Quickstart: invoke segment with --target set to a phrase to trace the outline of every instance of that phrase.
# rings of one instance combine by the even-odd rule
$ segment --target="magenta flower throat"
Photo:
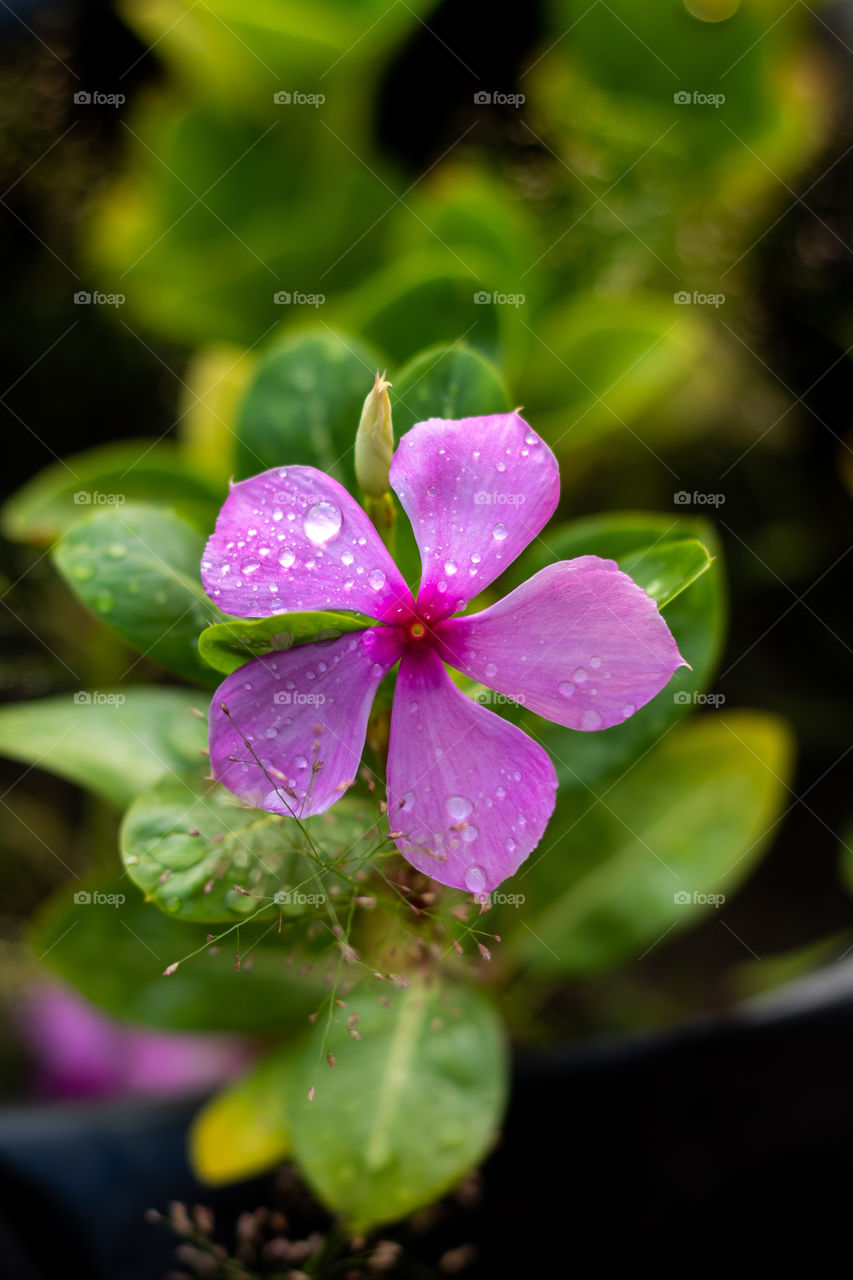
[[[257,618],[303,610],[355,610],[379,625],[254,659],[226,678],[212,700],[210,734],[211,772],[223,785],[255,808],[302,818],[327,811],[356,779],[374,695],[382,679],[399,662],[391,718],[387,768],[388,815],[398,849],[419,871],[447,885],[484,895],[514,872],[541,840],[554,808],[557,779],[550,758],[525,732],[464,694],[452,681],[444,664],[550,720],[580,731],[598,731],[622,723],[663,688],[683,660],[653,600],[611,561],[588,555],[546,567],[497,603],[472,616],[456,616],[512,563],[544,527],[558,505],[559,473],[555,456],[517,413],[453,421],[434,419],[416,425],[402,438],[391,463],[390,482],[411,522],[421,556],[422,577],[416,600],[364,511],[341,484],[308,466],[279,467],[232,486],[202,560],[203,587],[220,607],[236,617]]]

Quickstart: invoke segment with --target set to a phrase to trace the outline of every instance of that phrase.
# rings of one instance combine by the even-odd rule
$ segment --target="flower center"
[[[412,640],[419,641],[423,640],[427,635],[427,627],[420,619],[415,619],[408,624],[408,635]]]

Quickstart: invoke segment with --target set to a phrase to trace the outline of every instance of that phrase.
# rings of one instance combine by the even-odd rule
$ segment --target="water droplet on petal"
[[[479,834],[478,830],[475,826],[468,824],[461,831],[462,840],[467,843],[473,842]]]
[[[293,552],[284,550],[278,558],[278,562],[280,566],[286,569],[291,567],[295,562],[295,556]]]
[[[482,893],[486,885],[486,875],[482,868],[476,865],[472,865],[464,871],[463,880],[466,889],[473,894],[477,894]]]
[[[353,553],[347,550],[342,553],[341,558],[341,563],[348,567],[353,563],[354,559]]]
[[[376,591],[380,590],[385,583],[385,573],[380,569],[376,568],[371,571],[368,576],[368,582],[371,588]]]
[[[241,567],[241,571],[243,575],[248,576],[257,571],[260,567],[260,562],[256,560],[251,560],[243,563]]]
[[[495,663],[489,661],[484,668],[484,673],[487,678],[493,678],[497,673],[497,667]]]
[[[587,673],[585,669],[579,667],[572,673],[572,680],[577,684],[581,684],[585,682],[587,678]]]
[[[529,431],[525,434],[524,441],[527,445],[533,445],[538,443],[538,438],[533,431]]]
[[[299,770],[305,770],[308,766],[307,758],[301,755],[294,758],[294,766]]]
[[[575,692],[575,686],[571,682],[563,681],[558,685],[559,693],[564,697],[569,698],[573,696]]]
[[[313,506],[305,515],[303,521],[303,528],[307,537],[316,544],[324,543],[335,537],[339,533],[342,522],[342,513],[336,505],[324,501]]]
[[[581,719],[581,728],[586,731],[593,731],[599,729],[603,722],[602,717],[599,712],[593,709],[589,709],[583,712]]]
[[[449,576],[456,574],[458,567],[456,563],[451,559],[444,562],[444,567],[445,573]]]
[[[495,794],[497,798],[501,799],[505,798],[506,794],[506,789],[502,786],[498,786],[496,789]]]
[[[413,792],[407,792],[400,806],[401,811],[408,812],[413,808],[415,799]]]
[[[514,853],[517,847],[515,840],[511,838],[507,838],[505,842],[505,848],[507,852],[511,854]]]
[[[493,526],[492,535],[496,540],[501,541],[505,540],[507,538],[509,531],[503,522],[498,522]]]
[[[272,517],[275,522],[280,522],[283,518],[284,512],[279,508],[275,508],[272,513]]]
[[[472,553],[470,557],[472,564],[478,564],[482,561],[482,556],[478,553],[474,552],[476,553]]]
[[[589,666],[594,669],[598,669],[601,665],[601,661],[602,661],[600,657],[594,656],[589,659]]]
[[[634,705],[635,704],[627,703],[622,707],[622,716],[627,719],[634,714],[636,709]]]
[[[271,726],[266,729],[265,734],[267,738],[271,739],[276,737],[278,730],[274,727]]]
[[[451,796],[446,799],[445,806],[446,810],[450,818],[455,822],[463,822],[471,813],[473,809],[473,805],[467,798],[460,796]]]

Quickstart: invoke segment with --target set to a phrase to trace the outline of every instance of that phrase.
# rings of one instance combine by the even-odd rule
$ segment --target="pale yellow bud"
[[[389,470],[394,447],[391,407],[388,391],[392,384],[377,372],[374,386],[365,400],[357,433],[355,447],[355,469],[357,481],[363,492],[369,497],[380,498],[389,491]]]

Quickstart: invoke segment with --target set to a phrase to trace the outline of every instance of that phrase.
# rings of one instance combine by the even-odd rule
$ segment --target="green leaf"
[[[209,626],[199,637],[198,646],[201,657],[219,673],[230,674],[250,660],[274,652],[284,651],[296,645],[336,638],[343,633],[363,629],[374,624],[372,620],[353,615],[328,611],[280,614],[261,619],[231,619]]]
[[[696,539],[685,539],[680,541],[666,542],[629,553],[621,558],[620,567],[655,600],[661,610],[712,567],[713,560],[704,545]]]
[[[129,875],[150,901],[176,918],[197,922],[232,921],[261,912],[258,918],[318,914],[333,882],[338,890],[344,884],[331,870],[320,868],[311,856],[306,831],[327,863],[345,854],[354,855],[374,821],[367,809],[348,797],[338,803],[331,812],[301,822],[246,807],[238,798],[217,783],[204,782],[197,773],[167,777],[136,798],[124,818],[120,836],[122,858]]]
[[[723,894],[726,901],[760,857],[787,797],[786,781],[791,771],[792,743],[787,726],[773,715],[739,710],[728,715],[708,714],[672,731],[613,786],[563,792],[543,843],[512,886],[526,895],[522,926],[509,918],[501,926],[517,961],[527,962],[538,975],[560,975],[608,969],[631,958],[636,959],[671,932],[692,924],[698,915],[719,905],[702,896]]]
[[[96,511],[64,534],[53,553],[57,569],[83,602],[116,632],[145,655],[192,681],[214,686],[217,681],[198,653],[198,632],[223,616],[205,593],[200,582],[200,563],[205,543],[203,535],[173,512],[152,507],[136,505],[110,511]]]
[[[480,1161],[498,1134],[506,1095],[508,1063],[501,1020],[491,1004],[475,989],[431,984],[418,979],[406,990],[392,993],[388,1006],[377,1001],[376,994],[350,999],[345,1016],[336,1016],[328,1030],[318,1022],[294,1071],[295,1101],[291,1111],[293,1154],[315,1191],[329,1208],[345,1216],[357,1231],[401,1218],[437,1198]],[[323,1059],[330,1050],[337,1064],[330,1072]],[[348,1035],[355,1015],[360,1041]],[[309,1088],[316,1087],[312,1102],[306,1100]]]
[[[276,1049],[261,1060],[253,1070],[206,1102],[193,1120],[189,1135],[189,1159],[196,1177],[206,1185],[217,1186],[255,1176],[275,1166],[288,1156],[291,1150],[289,1111],[291,1085],[292,1049]]]
[[[382,360],[371,350],[352,338],[325,333],[290,336],[275,344],[260,361],[243,400],[237,424],[236,470],[240,478],[277,466],[311,465],[334,476],[351,491],[355,491],[354,444],[362,407]]]
[[[199,694],[177,689],[130,686],[113,690],[84,691],[0,707],[0,753],[60,775],[93,791],[117,807],[125,807],[139,791],[149,786],[166,773],[196,765],[207,740],[206,725],[190,712]]]
[[[301,975],[288,959],[291,947],[265,926],[242,924],[214,947],[206,927],[173,920],[146,904],[127,878],[95,883],[66,884],[47,904],[35,921],[30,942],[35,955],[94,1003],[126,1022],[173,1029],[247,1032],[303,1026],[309,1014],[317,1009],[325,989],[319,974]],[[246,958],[238,973],[234,958],[238,952]],[[176,971],[164,977],[164,969],[181,960]]]
[[[506,412],[510,407],[508,392],[498,371],[484,356],[461,345],[438,345],[416,355],[393,379],[392,404],[395,436],[399,440],[415,423],[433,417],[452,419]]]
[[[512,580],[520,580],[555,560],[590,554],[613,559],[643,586],[667,597],[665,618],[690,668],[681,667],[661,692],[625,723],[597,733],[580,733],[527,715],[523,725],[552,755],[562,787],[586,788],[621,770],[640,756],[692,707],[709,682],[722,644],[725,614],[725,590],[717,536],[713,526],[704,520],[639,513],[619,513],[590,518],[547,530],[547,547],[521,559]]]
[[[112,510],[135,500],[171,506],[203,527],[211,528],[222,499],[215,486],[209,484],[189,468],[177,449],[170,444],[141,439],[102,446],[70,457],[65,463],[57,462],[39,473],[6,502],[2,514],[2,530],[11,539],[46,546],[94,510]]]

